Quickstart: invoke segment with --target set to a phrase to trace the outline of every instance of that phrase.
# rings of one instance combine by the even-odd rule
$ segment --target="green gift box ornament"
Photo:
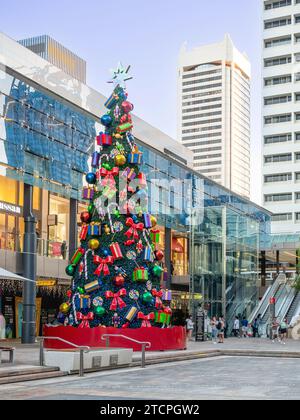
[[[148,281],[149,276],[148,274],[148,270],[144,268],[136,268],[133,272],[133,281],[139,282],[143,282]]]

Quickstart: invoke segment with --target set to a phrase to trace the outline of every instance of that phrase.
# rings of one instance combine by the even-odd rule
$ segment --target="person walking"
[[[224,343],[225,329],[225,320],[223,316],[220,316],[217,325],[218,333],[218,337],[219,339],[218,343],[222,344]]]
[[[256,337],[258,334],[258,322],[257,318],[256,318],[253,323],[252,327],[253,333],[253,338],[257,338]]]
[[[285,346],[288,336],[288,321],[286,317],[284,320],[280,322],[279,329],[279,334],[280,340]]]
[[[234,337],[239,338],[240,338],[240,321],[238,317],[236,315],[234,322],[233,331]]]
[[[263,334],[262,330],[262,326],[263,322],[261,314],[259,314],[257,318],[257,333],[259,338],[261,338]]]
[[[279,324],[276,317],[274,317],[271,324],[272,343],[275,343],[275,339],[278,339],[280,342],[280,339],[278,335],[278,332]]]
[[[192,319],[192,315],[191,315],[187,318],[186,322],[187,338],[188,341],[191,341],[192,339],[193,332],[194,328],[194,323]]]
[[[217,322],[217,317],[212,317],[211,322],[212,338],[212,340],[214,344],[217,344],[217,340],[218,332],[217,326],[218,320]]]
[[[249,323],[247,319],[245,318],[247,317],[243,317],[242,324],[242,332],[243,338],[247,338],[248,336],[248,325]]]

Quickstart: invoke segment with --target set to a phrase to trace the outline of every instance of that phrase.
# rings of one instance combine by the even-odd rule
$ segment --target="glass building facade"
[[[136,138],[145,159],[142,169],[148,181],[149,199],[149,211],[157,216],[159,225],[162,229],[161,246],[165,251],[166,262],[173,265],[171,286],[175,292],[177,309],[183,308],[180,296],[185,292],[186,312],[200,301],[194,299],[195,295],[200,296],[210,315],[225,313],[229,321],[236,314],[248,315],[258,301],[259,258],[260,242],[269,234],[270,214],[265,210],[197,173],[175,159],[142,142]],[[85,174],[89,171],[90,158],[95,146],[95,137],[102,128],[97,117],[10,69],[3,66],[0,70],[0,197],[4,204],[0,209],[1,234],[4,238],[1,242],[6,250],[8,227],[19,239],[19,246],[15,243],[12,250],[21,252],[23,227],[22,210],[22,187],[24,183],[34,186],[34,211],[37,218],[40,236],[51,242],[51,246],[41,247],[37,251],[44,257],[68,259],[67,247],[71,215],[69,209],[70,200],[76,200],[79,214],[85,207],[81,197]],[[12,207],[21,211],[14,213]],[[158,136],[157,143],[161,141]]]

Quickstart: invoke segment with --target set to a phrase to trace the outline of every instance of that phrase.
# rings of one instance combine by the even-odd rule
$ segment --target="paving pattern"
[[[121,399],[125,400],[138,399],[150,400],[154,399],[185,400],[247,399],[300,400],[300,366],[299,359],[272,358],[232,357],[223,356],[218,358],[197,360],[159,365],[149,366],[145,369],[135,368],[91,374],[81,379],[77,377],[68,377],[4,386],[0,386],[0,400],[10,399],[77,400],[96,400]]]

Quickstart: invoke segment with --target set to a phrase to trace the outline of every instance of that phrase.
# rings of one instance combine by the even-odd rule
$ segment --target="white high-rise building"
[[[185,146],[194,151],[194,169],[239,194],[249,198],[250,194],[250,86],[251,68],[250,63],[246,56],[238,51],[234,46],[230,36],[226,35],[222,42],[215,44],[202,46],[188,50],[186,44],[181,48],[179,59],[178,84],[178,138]]]
[[[272,227],[273,233],[294,232],[300,231],[300,0],[262,0],[263,14],[263,203],[266,208],[274,213]]]

